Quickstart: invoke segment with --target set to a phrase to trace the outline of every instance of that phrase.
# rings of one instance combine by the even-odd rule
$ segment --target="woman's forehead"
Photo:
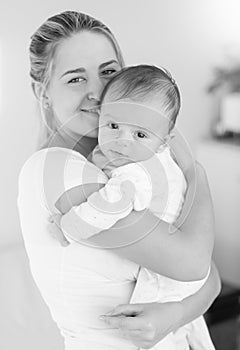
[[[59,72],[63,72],[66,70],[81,68],[81,67],[87,69],[91,67],[98,67],[104,63],[111,61],[115,61],[118,62],[116,54],[110,39],[103,34],[94,32],[89,32],[83,31],[75,34],[71,37],[63,40],[57,46],[54,58],[54,64],[55,70]]]

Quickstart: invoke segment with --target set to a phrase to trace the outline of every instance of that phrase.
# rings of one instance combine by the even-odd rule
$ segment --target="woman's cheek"
[[[59,110],[58,108],[59,116],[61,116],[61,121],[64,122],[74,122],[75,119],[79,118],[79,114],[78,105],[79,105],[76,100],[77,99],[70,98],[67,96],[65,96],[60,103]]]
[[[58,105],[54,107],[54,112],[55,116],[60,124],[63,125],[69,122],[71,115],[70,109],[69,111],[64,104],[58,104]]]

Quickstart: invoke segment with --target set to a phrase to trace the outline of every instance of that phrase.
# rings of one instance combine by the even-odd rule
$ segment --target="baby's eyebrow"
[[[104,117],[108,117],[115,121],[116,121],[114,118],[114,116],[108,113],[102,115],[104,115]]]
[[[137,130],[142,131],[149,133],[155,134],[154,133],[154,131],[149,128],[146,128],[140,125],[134,125],[133,123],[133,125]]]
[[[154,136],[155,134],[154,130],[149,129],[144,127],[143,126],[129,123],[125,123],[115,119],[113,115],[109,113],[104,113],[103,116],[111,119],[112,122],[115,122],[119,124],[129,124],[127,125],[132,126],[137,130],[144,131],[148,133],[152,133]]]

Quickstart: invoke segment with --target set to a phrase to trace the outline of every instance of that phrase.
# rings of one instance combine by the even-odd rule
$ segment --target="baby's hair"
[[[170,122],[170,130],[174,127],[181,105],[181,101],[179,89],[175,81],[166,69],[157,67],[152,65],[137,65],[123,68],[121,71],[117,72],[104,88],[101,97],[101,105],[103,102],[105,97],[109,94],[112,102],[127,98],[129,98],[135,101],[148,101],[157,94],[159,95],[159,101],[167,115]]]

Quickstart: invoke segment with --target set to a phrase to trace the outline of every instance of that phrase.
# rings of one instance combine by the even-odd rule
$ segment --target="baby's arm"
[[[74,205],[60,220],[60,225],[62,230],[66,236],[76,241],[78,240],[85,239],[97,234],[103,230],[109,229],[111,227],[119,220],[127,216],[137,204],[141,204],[141,208],[145,209],[148,203],[142,199],[144,198],[135,195],[135,188],[133,184],[139,183],[142,174],[142,170],[136,171],[134,163],[133,168],[129,166],[118,168],[116,172],[113,171],[112,177],[103,188],[98,191],[91,194],[84,203]],[[135,201],[137,197],[139,201]]]

